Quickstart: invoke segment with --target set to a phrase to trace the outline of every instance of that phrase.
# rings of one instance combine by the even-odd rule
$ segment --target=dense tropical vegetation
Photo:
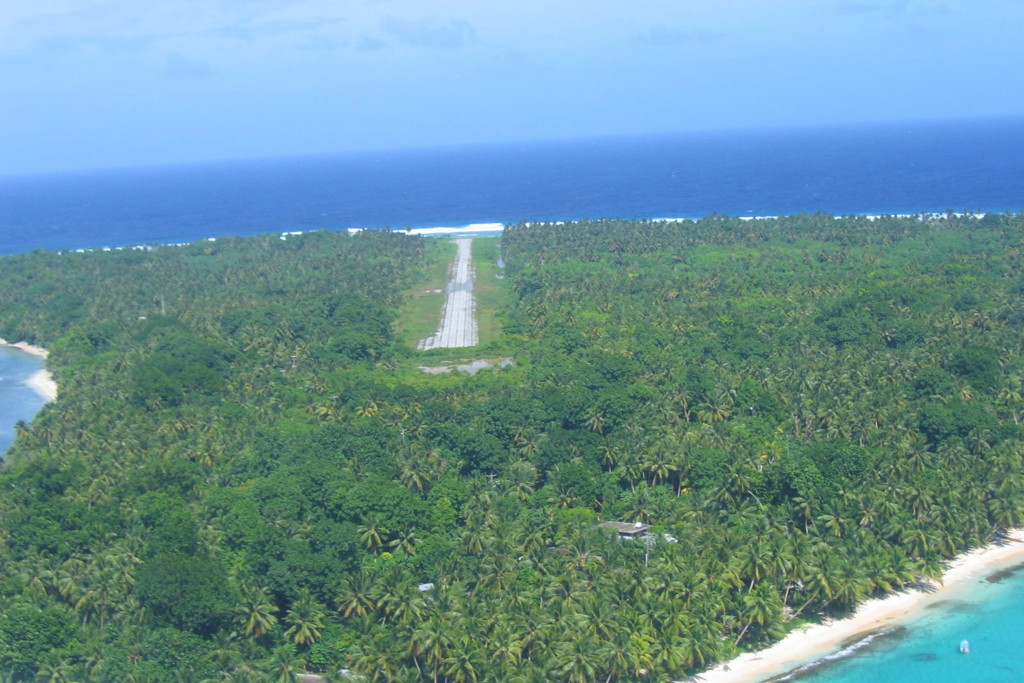
[[[1024,507],[1024,438],[1020,426],[1024,372],[1024,215],[846,218],[812,215],[748,221],[714,215],[696,222],[604,221],[509,226],[501,241],[509,295],[502,339],[516,366],[469,376],[419,374],[410,342],[395,335],[396,312],[419,282],[432,245],[409,235],[374,232],[232,239],[145,250],[17,255],[0,259],[0,336],[45,344],[62,394],[17,436],[0,476],[0,670],[9,680],[291,680],[297,672],[352,672],[377,681],[639,681],[675,679],[773,639],[802,620],[843,613],[865,597],[940,575],[944,560],[1020,524]],[[651,536],[630,542],[597,525],[602,519],[650,523]]]

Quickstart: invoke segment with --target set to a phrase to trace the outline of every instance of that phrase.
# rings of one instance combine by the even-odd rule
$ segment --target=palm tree
[[[514,440],[518,448],[518,453],[528,460],[535,457],[540,447],[547,439],[547,435],[532,428],[526,428],[516,433]]]
[[[1021,524],[1024,519],[1021,502],[1019,496],[1010,497],[1002,496],[992,496],[986,503],[987,510],[994,526],[994,532],[1003,529],[1011,529]]]
[[[373,594],[377,607],[378,612],[382,615],[380,622],[385,624],[394,615],[405,600],[407,592],[414,588],[410,580],[406,579],[399,567],[395,566],[390,568],[381,575],[374,584]]]
[[[579,634],[567,642],[562,642],[557,645],[554,654],[553,665],[568,683],[590,683],[598,679],[598,671],[595,664],[599,660],[595,640]]]
[[[740,552],[741,572],[751,578],[750,584],[745,588],[749,592],[754,590],[754,585],[763,580],[771,569],[772,559],[771,549],[759,538],[744,544]]]
[[[641,459],[641,467],[645,473],[649,474],[651,479],[650,481],[651,485],[656,485],[660,482],[668,480],[671,474],[677,471],[676,465],[664,451],[659,449],[647,452]]]
[[[277,622],[275,613],[277,609],[270,597],[269,590],[264,587],[253,589],[242,586],[242,601],[236,608],[235,612],[241,622],[242,633],[252,638],[258,639],[269,633]]]
[[[79,673],[73,665],[65,659],[52,653],[43,660],[37,671],[35,680],[41,683],[72,683],[77,680],[80,680]]]
[[[733,415],[734,399],[731,392],[727,390],[722,390],[713,397],[709,398],[703,409],[698,412],[698,416],[703,422],[710,423],[723,422]]]
[[[236,641],[236,634],[232,632],[222,631],[213,637],[211,644],[211,648],[207,656],[210,662],[219,670],[226,671],[232,669],[235,665],[241,661],[242,656],[239,645]]]
[[[395,538],[387,544],[389,547],[410,556],[416,555],[416,551],[417,542],[415,530],[410,526],[400,530]]]
[[[296,670],[301,668],[304,664],[304,660],[298,656],[294,644],[285,644],[274,649],[271,657],[262,662],[262,671],[267,675],[268,679],[280,683],[292,683],[296,680]]]
[[[296,645],[309,645],[320,638],[326,613],[322,604],[315,600],[308,589],[302,588],[297,599],[293,602],[284,619],[291,626],[285,633],[285,637],[291,638]]]
[[[356,660],[355,669],[366,679],[375,682],[390,683],[398,679],[401,670],[399,653],[395,652],[391,643],[385,642],[383,637],[379,636],[375,638],[367,638],[361,647],[361,653]]]
[[[645,629],[636,629],[630,634],[628,643],[629,657],[629,667],[628,674],[635,677],[645,676],[655,664],[654,654],[656,639],[650,631]]]
[[[475,649],[472,642],[467,636],[455,642],[450,653],[444,660],[446,676],[455,683],[469,683],[479,680],[480,675]]]
[[[670,677],[684,667],[689,655],[689,649],[682,643],[671,638],[660,638],[655,644],[652,651],[655,666]]]
[[[592,406],[587,410],[584,424],[592,431],[598,434],[604,434],[605,428],[605,416],[602,410],[599,406]]]
[[[425,659],[425,663],[431,670],[431,679],[436,683],[440,674],[441,668],[445,661],[453,644],[451,623],[441,611],[433,614],[413,630],[413,635],[410,639],[410,647],[417,654],[421,654]]]
[[[525,501],[533,492],[537,477],[537,472],[535,467],[527,461],[520,460],[510,464],[506,472],[509,488],[516,496],[521,501]]]
[[[21,582],[24,583],[28,591],[36,597],[42,597],[46,595],[46,586],[50,582],[54,572],[48,569],[40,560],[36,562],[23,563],[19,566],[18,577]]]
[[[78,650],[78,667],[80,672],[84,673],[83,678],[95,678],[108,653],[103,638],[102,632],[96,627],[82,627],[81,632],[81,644]],[[131,633],[131,627],[126,627],[124,633]]]
[[[373,417],[379,412],[380,408],[377,403],[371,400],[357,408],[356,411],[356,416],[363,418]]]
[[[503,619],[496,626],[488,638],[491,653],[490,658],[492,662],[502,670],[512,670],[520,664],[522,656],[522,640],[509,620]]]
[[[420,621],[427,607],[427,603],[422,594],[414,584],[408,582],[402,585],[402,591],[392,610],[396,623],[403,625],[408,625]]]
[[[401,459],[399,463],[401,483],[412,490],[421,493],[430,486],[431,482],[430,470],[427,466],[426,462],[415,455]]]
[[[604,601],[596,597],[596,593],[589,593],[581,602],[581,615],[585,616],[588,630],[599,640],[611,641],[614,635],[619,629],[619,624],[616,612]]]
[[[601,669],[607,673],[605,683],[625,677],[631,669],[631,653],[626,644],[610,640],[604,640],[597,645],[595,653],[603,664]]]
[[[643,476],[643,471],[640,459],[634,452],[628,452],[619,458],[619,464],[617,470],[623,480],[630,485],[631,490],[635,491],[637,482],[640,482]]]
[[[492,538],[490,531],[478,520],[468,520],[469,524],[464,530],[461,537],[462,545],[466,552],[470,555],[482,555],[485,547],[489,545]]]
[[[734,642],[734,647],[739,645],[747,631],[755,623],[761,627],[778,620],[781,616],[782,602],[776,590],[768,583],[762,582],[743,596],[743,610],[748,616],[746,623]]]
[[[359,527],[360,539],[371,552],[375,552],[385,544],[384,538],[389,534],[389,530],[384,526],[379,514],[372,513],[364,520],[364,524]]]
[[[624,521],[637,522],[647,522],[652,516],[654,509],[654,502],[650,487],[646,482],[641,482],[636,489],[628,508],[623,516]]]
[[[853,607],[869,593],[873,585],[863,574],[861,568],[855,566],[850,562],[843,562],[839,571],[834,595],[836,602],[845,609],[849,609]]]

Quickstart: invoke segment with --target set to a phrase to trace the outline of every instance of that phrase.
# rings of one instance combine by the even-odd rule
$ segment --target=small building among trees
[[[649,525],[640,522],[632,523],[610,521],[599,524],[600,528],[607,528],[614,529],[618,534],[620,538],[631,540],[645,535],[649,529]]]

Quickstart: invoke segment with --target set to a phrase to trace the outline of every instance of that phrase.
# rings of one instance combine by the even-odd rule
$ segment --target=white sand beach
[[[48,370],[44,369],[39,371],[30,377],[27,384],[49,402],[57,398],[58,387],[51,374]],[[0,345],[19,349],[30,354],[44,359],[48,358],[48,352],[45,348],[29,344],[23,341],[12,343],[0,338]]]
[[[48,357],[49,353],[45,348],[29,344],[24,341],[22,341],[11,343],[0,337],[0,346],[4,346],[17,348],[30,354],[45,359]]]
[[[49,371],[44,369],[31,376],[26,384],[45,398],[47,402],[56,400],[58,389],[57,385]]]
[[[758,683],[781,675],[840,650],[858,637],[888,630],[910,621],[923,610],[934,604],[970,589],[971,585],[997,571],[1024,562],[1024,530],[1017,529],[1010,533],[1004,542],[990,545],[962,555],[951,562],[940,583],[929,586],[927,590],[909,589],[881,598],[866,601],[849,618],[808,626],[792,633],[774,645],[758,652],[745,654],[686,680],[707,683]]]

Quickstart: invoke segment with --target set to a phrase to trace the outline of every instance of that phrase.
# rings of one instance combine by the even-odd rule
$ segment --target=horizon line
[[[878,128],[905,125],[953,125],[989,121],[1024,121],[1024,113],[952,117],[876,119],[857,121],[842,121],[754,126],[702,127],[684,130],[612,133],[577,136],[551,137],[526,137],[500,140],[426,143],[418,145],[362,147],[337,150],[287,152],[176,160],[171,159],[120,163],[95,166],[82,165],[62,166],[24,171],[0,170],[0,179],[5,181],[48,177],[131,172],[148,172],[177,168],[243,164],[259,162],[281,162],[383,154],[423,153],[494,148],[517,145],[536,146],[564,143],[581,143],[635,139],[679,138],[709,135],[738,135],[775,132],[824,131],[837,129]]]

